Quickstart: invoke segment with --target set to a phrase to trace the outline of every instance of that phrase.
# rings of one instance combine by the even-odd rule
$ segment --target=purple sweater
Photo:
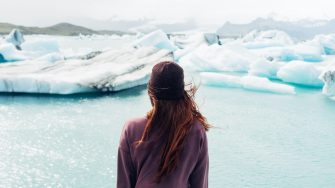
[[[140,139],[144,130],[146,123],[146,118],[138,118],[129,121],[126,123],[122,132],[118,152],[117,188],[158,188],[185,188],[189,187],[194,188],[208,188],[208,165],[209,161],[208,156],[207,139],[205,130],[201,124],[197,121],[193,125],[184,141],[184,146],[177,168],[168,175],[158,184],[153,181],[157,172],[160,159],[160,150],[159,143],[149,140],[136,147],[134,143]]]

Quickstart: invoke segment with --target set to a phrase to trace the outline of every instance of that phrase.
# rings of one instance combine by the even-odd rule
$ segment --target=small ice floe
[[[285,84],[275,83],[266,78],[259,77],[255,76],[245,75],[247,76],[236,76],[218,73],[206,72],[202,72],[204,73],[200,73],[201,79],[203,84],[210,85],[224,87],[244,88],[245,89],[254,91],[267,92],[275,93],[280,94],[295,94],[295,87],[291,86]]]
[[[333,98],[331,99],[335,99],[335,69],[333,70],[328,70],[322,73],[322,76],[321,74],[320,78],[324,83],[323,90],[322,88],[322,93],[327,96]]]
[[[308,86],[315,87],[321,87],[323,86],[323,82],[319,79],[320,74],[322,73],[322,69],[318,67],[319,65],[312,63],[305,62],[301,61],[293,61],[291,62],[286,64],[280,68],[277,74],[278,78],[285,82],[291,83]]]

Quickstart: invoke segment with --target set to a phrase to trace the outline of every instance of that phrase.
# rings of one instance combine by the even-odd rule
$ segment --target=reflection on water
[[[237,89],[229,89],[201,86],[197,98],[200,108],[215,127],[208,133],[210,158],[210,187],[335,187],[335,139],[334,135],[335,131],[335,103],[321,95],[319,90],[315,89],[297,88],[297,95],[281,95],[244,91]],[[16,95],[1,94],[0,99],[0,185],[4,187],[58,187],[115,187],[116,177],[116,159],[119,136],[124,122],[131,117],[142,116],[149,109],[150,105],[144,86],[129,90],[110,94],[93,94],[62,96],[15,94]]]

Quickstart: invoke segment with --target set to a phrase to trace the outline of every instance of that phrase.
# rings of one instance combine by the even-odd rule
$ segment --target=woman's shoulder
[[[128,135],[126,136],[132,138],[137,137],[139,137],[137,136],[142,135],[142,133],[145,127],[147,120],[145,116],[141,117],[132,118],[127,121],[126,122],[123,129],[124,129],[123,131]]]
[[[145,125],[147,120],[145,116],[141,116],[143,117],[138,117],[132,118],[126,121],[125,126],[126,127],[133,128],[131,127],[142,125],[144,124]]]
[[[206,139],[207,135],[206,137],[206,131],[204,127],[200,121],[196,119],[197,120],[194,120],[188,134],[190,138],[190,139],[195,140],[199,140],[200,142],[205,139]]]
[[[191,130],[194,131],[199,134],[205,134],[206,132],[206,131],[203,124],[197,119],[196,118],[193,122],[193,126],[192,126]]]

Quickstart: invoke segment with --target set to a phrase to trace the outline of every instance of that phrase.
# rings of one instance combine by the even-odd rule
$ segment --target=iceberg
[[[25,41],[22,33],[17,29],[13,29],[10,33],[6,38],[5,40],[9,43],[13,44],[16,48],[17,50],[21,50],[21,44]]]
[[[221,45],[221,41],[219,40],[219,36],[215,33],[206,33],[205,32],[204,37],[206,41],[209,45],[216,44],[217,44]]]
[[[295,45],[287,46],[280,46],[264,48],[256,49],[252,49],[250,50],[259,56],[267,59],[273,61],[281,61],[288,62],[296,60],[299,60],[309,62],[319,62],[323,61],[323,51],[320,47],[316,45],[312,45],[311,43],[300,43]]]
[[[60,48],[58,43],[56,40],[48,39],[44,39],[40,40],[29,40],[22,44],[22,51],[26,53],[29,58],[31,59],[45,55],[51,53],[60,52]]]
[[[6,62],[6,60],[2,54],[0,54],[0,64],[2,62]]]
[[[50,37],[26,37],[27,41],[20,45],[22,50],[17,50],[13,44],[7,42],[0,44],[0,60],[13,61],[13,62],[0,65],[0,92],[18,92],[66,94],[86,92],[117,91],[146,83],[152,66],[160,61],[167,60],[174,60],[182,66],[186,72],[199,72],[205,83],[211,85],[242,88],[250,90],[289,94],[295,93],[294,87],[286,84],[280,84],[269,79],[274,79],[289,83],[315,87],[324,87],[325,93],[332,93],[328,86],[324,86],[329,79],[320,77],[324,71],[333,67],[334,57],[331,50],[335,49],[335,35],[319,35],[312,40],[296,43],[285,33],[277,30],[263,31],[253,31],[241,39],[228,40],[221,45],[216,34],[198,32],[167,34],[160,30],[156,30],[146,35],[140,36],[127,47],[116,50],[97,49],[75,54],[67,49],[60,49],[57,40],[50,40]],[[219,74],[218,72],[241,73],[248,76],[234,76],[227,74]],[[91,40],[104,39],[99,36],[94,36]]]
[[[234,76],[226,74],[221,73],[205,72],[201,72],[200,75],[201,79],[201,83],[206,85],[222,87],[241,88],[243,87],[241,81],[241,77],[239,76]]]
[[[4,62],[21,61],[27,59],[27,57],[25,53],[23,51],[17,50],[15,46],[10,43],[5,43],[0,45],[0,54],[2,57],[1,59],[4,61],[0,61],[0,63]]]
[[[259,60],[254,62],[250,64],[250,68],[248,71],[248,72],[250,75],[254,75],[262,77],[272,78],[273,79],[277,79],[277,73],[280,68],[285,65],[285,62],[279,61],[269,61],[265,59],[261,59]]]
[[[207,85],[226,87],[243,88],[248,90],[264,92],[268,92],[280,94],[295,94],[295,87],[291,86],[285,84],[275,83],[266,78],[248,75],[244,76],[236,76],[224,74],[216,73],[204,72],[200,74],[203,83]]]
[[[278,78],[285,82],[315,87],[322,87],[323,83],[319,78],[322,72],[322,71],[321,67],[320,69],[317,64],[300,61],[293,61],[291,62],[286,64],[280,68],[277,74]]]
[[[158,49],[154,47],[142,47],[138,49],[131,47],[125,49],[115,50],[110,50],[102,53],[88,60],[76,59],[62,60],[51,63],[52,62],[41,60],[29,60],[19,62],[0,64],[0,92],[13,92],[36,93],[59,94],[69,94],[89,92],[98,92],[117,91],[145,84],[148,80],[152,67],[158,62],[168,60],[173,60],[172,53],[168,50],[162,49]]]
[[[323,73],[320,77],[320,78],[324,83],[324,85],[322,91],[323,94],[329,97],[331,97],[335,99],[335,69],[333,70],[328,70]]]
[[[294,43],[290,36],[286,33],[282,31],[277,30],[273,30],[261,31],[253,30],[244,36],[241,41],[246,48],[251,49],[265,48],[269,47],[280,46],[284,46],[293,45]]]
[[[320,62],[323,60],[322,56],[323,52],[321,48],[318,46],[316,46],[308,42],[304,43],[301,43],[296,45],[291,48],[292,49],[294,54],[298,57],[296,60],[302,60],[306,62]]]
[[[136,49],[137,48],[148,46],[152,46],[159,49],[165,49],[170,51],[171,52],[172,52],[178,49],[177,48],[169,39],[166,33],[165,33],[161,30],[156,30],[142,37],[134,42],[133,45]]]
[[[191,53],[192,51],[201,46],[208,46],[209,44],[204,34],[202,33],[195,33],[191,34],[185,35],[178,36],[180,35],[171,35],[171,41],[179,48],[174,52],[174,56],[176,60],[180,60],[179,59],[187,54]],[[209,37],[208,40],[210,40]]]
[[[331,34],[329,35],[319,35],[315,36],[313,40],[312,40],[309,42],[315,46],[319,46],[322,50],[324,55],[335,55],[335,34]]]
[[[259,58],[240,46],[234,45],[225,45],[221,46],[217,44],[209,45],[203,45],[197,48],[191,52],[179,59],[179,63],[184,69],[191,71],[201,72],[206,71],[211,71],[213,72],[218,71],[241,72],[247,72],[251,63]]]
[[[46,55],[50,53],[58,53],[60,52],[58,42],[54,40],[46,39],[42,39],[44,40],[35,40],[27,41],[20,46],[20,50],[19,50],[11,43],[4,43],[0,45],[0,53],[3,58],[1,58],[5,61],[0,61],[1,62],[11,62],[27,60],[32,60]]]

